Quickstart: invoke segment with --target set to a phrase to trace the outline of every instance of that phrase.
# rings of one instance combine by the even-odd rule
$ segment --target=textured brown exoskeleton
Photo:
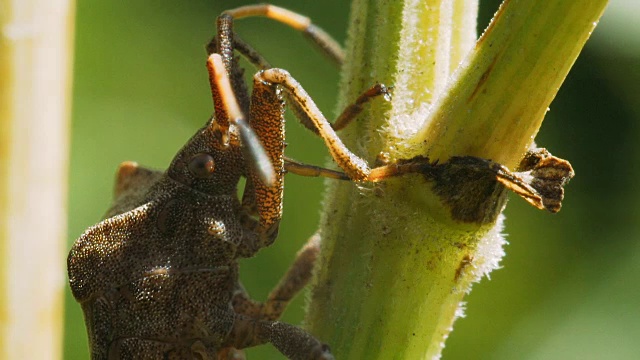
[[[283,179],[286,171],[306,176],[321,176],[345,180],[374,182],[409,173],[420,173],[438,186],[459,178],[463,187],[470,179],[457,176],[457,172],[480,174],[489,187],[504,185],[538,207],[558,210],[562,197],[562,185],[574,174],[567,162],[545,155],[527,157],[521,166],[526,171],[540,173],[528,182],[496,163],[472,157],[458,157],[442,164],[421,157],[371,169],[364,160],[350,152],[334,133],[347,125],[371,98],[390,95],[386,87],[378,84],[367,90],[332,123],[328,122],[301,86],[285,70],[272,68],[264,58],[232,32],[233,19],[251,16],[265,16],[282,22],[304,33],[338,64],[345,57],[338,44],[305,17],[271,5],[254,5],[226,11],[218,19],[218,34],[209,45],[208,67],[215,111],[214,117],[187,142],[164,172],[145,169],[132,162],[124,162],[118,170],[114,202],[103,221],[85,231],[73,246],[68,258],[68,273],[73,294],[83,308],[92,359],[243,359],[241,349],[269,342],[290,359],[333,359],[328,347],[300,328],[277,321],[287,304],[308,283],[319,250],[318,237],[314,236],[299,253],[291,268],[263,304],[251,300],[238,280],[238,259],[250,257],[274,241],[282,214]],[[288,100],[293,111],[304,125],[322,138],[342,172],[301,164],[284,157],[284,98]],[[238,51],[261,70],[255,76],[250,95],[233,51]],[[247,178],[242,200],[238,199],[237,186],[241,177]],[[457,186],[444,186],[440,194],[446,202],[448,191],[457,191]],[[457,204],[450,204],[454,215]]]
[[[333,131],[347,124],[370,98],[389,95],[385,87],[378,84],[367,91],[333,124],[329,123],[299,84],[284,70],[271,68],[265,60],[232,32],[233,18],[261,15],[276,19],[304,32],[331,57],[340,62],[343,56],[339,46],[305,17],[268,5],[256,5],[224,12],[218,19],[218,34],[209,47],[210,55],[207,61],[215,110],[214,117],[188,141],[175,157],[165,172],[149,170],[130,162],[123,163],[118,170],[114,202],[103,221],[85,231],[72,248],[68,258],[68,273],[73,294],[83,308],[93,359],[204,359],[243,358],[240,349],[269,342],[291,359],[333,359],[328,347],[298,327],[276,321],[289,301],[308,282],[318,250],[318,239],[311,241],[299,254],[291,269],[264,303],[253,302],[238,281],[238,259],[249,257],[275,241],[282,212],[283,177],[286,171],[308,176],[318,176],[365,181],[371,171],[365,161],[351,153]],[[284,158],[284,103],[281,92],[291,101],[294,110],[304,124],[325,140],[332,156],[345,173],[297,163]],[[234,55],[235,47],[262,70],[255,75],[250,96]],[[242,201],[237,198],[237,186],[241,177],[247,178]]]

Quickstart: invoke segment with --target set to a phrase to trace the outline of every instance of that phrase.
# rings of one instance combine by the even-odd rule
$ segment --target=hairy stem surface
[[[475,44],[477,1],[405,1],[354,0],[352,7],[346,63],[343,72],[339,109],[376,81],[394,86],[394,99],[389,103],[376,102],[341,135],[349,147],[371,161],[390,161],[421,155],[445,161],[452,155],[470,155],[497,160],[512,168],[521,158],[537,132],[546,110],[605,7],[607,1],[599,0],[580,4],[559,0],[540,2],[517,0],[506,1],[481,39]],[[472,283],[495,268],[503,255],[502,221],[503,197],[495,198],[495,212],[477,221],[460,222],[452,219],[450,211],[432,191],[431,184],[417,174],[373,186],[359,187],[344,183],[328,182],[321,224],[323,250],[307,316],[307,324],[312,332],[329,345],[339,359],[404,359],[437,358],[460,310],[460,302]]]

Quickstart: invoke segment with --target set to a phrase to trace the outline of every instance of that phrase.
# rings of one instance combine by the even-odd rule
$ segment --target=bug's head
[[[240,176],[245,173],[244,158],[238,137],[232,134],[225,142],[214,120],[209,120],[207,124],[192,137],[175,156],[167,172],[169,177],[200,192],[212,195],[219,195],[234,194]]]
[[[210,119],[208,123],[194,135],[175,157],[168,171],[168,175],[173,179],[202,192],[213,195],[234,193],[240,176],[245,175],[250,171],[258,176],[265,185],[272,186],[275,182],[275,171],[259,139],[247,122],[236,100],[220,55],[212,54],[209,58],[207,64],[214,99],[217,99],[216,118]]]

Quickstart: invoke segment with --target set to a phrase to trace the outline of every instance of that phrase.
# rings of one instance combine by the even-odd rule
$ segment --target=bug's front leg
[[[250,167],[247,185],[245,189],[245,195],[254,202],[255,210],[257,211],[262,239],[262,246],[267,246],[275,240],[282,215],[284,180],[285,171],[284,164],[285,137],[284,102],[280,94],[262,86],[257,86],[254,82],[254,88],[251,95],[251,104],[249,114],[249,124],[260,140],[275,171],[275,179],[271,185],[263,183],[255,172]]]
[[[243,204],[250,209],[250,216],[255,211],[258,216],[259,226],[257,230],[261,239],[255,245],[255,250],[269,245],[276,239],[282,212],[282,199],[284,183],[284,103],[278,92],[264,87],[255,88],[251,94],[248,123],[238,102],[229,78],[226,60],[233,61],[220,54],[216,53],[209,56],[207,64],[214,101],[222,109],[216,111],[216,123],[221,133],[227,133],[230,125],[235,124],[239,133],[245,158],[248,184],[245,188]],[[226,52],[220,40],[219,51]],[[217,116],[222,116],[226,121],[221,121]]]
[[[249,216],[258,216],[258,227],[255,231],[261,236],[256,248],[260,248],[270,245],[277,236],[279,225],[282,215],[282,200],[284,184],[284,149],[285,145],[284,128],[284,103],[280,94],[264,87],[254,87],[250,99],[248,122],[249,126],[256,135],[265,151],[274,175],[268,184],[260,177],[259,164],[247,167],[247,181],[243,196],[243,207]],[[275,14],[275,19],[292,18],[302,22],[303,18],[283,9],[264,4],[255,6],[243,7],[225,12],[217,19],[217,27],[218,33],[212,50],[216,53],[210,56],[220,56],[224,68],[210,60],[210,73],[231,73],[236,67],[234,61],[234,45],[233,22],[234,18],[263,15],[270,17]],[[220,103],[234,103],[232,98],[238,94],[216,92]],[[234,109],[230,109],[224,115],[231,118],[243,116],[238,113],[234,114]],[[257,58],[261,59],[260,55],[256,53]],[[212,81],[212,88],[216,87]],[[265,62],[265,66],[270,66]]]

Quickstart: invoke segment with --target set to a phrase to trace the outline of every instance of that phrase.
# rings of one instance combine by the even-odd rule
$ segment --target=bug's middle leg
[[[254,77],[254,92],[259,91],[265,94],[270,93],[277,94],[280,86],[304,113],[307,118],[312,122],[318,134],[324,141],[332,157],[350,180],[355,181],[377,182],[411,173],[419,173],[423,174],[430,171],[434,164],[426,158],[420,157],[381,166],[371,169],[366,161],[349,150],[337,135],[332,124],[326,119],[312,99],[300,84],[285,70],[277,68],[272,68],[257,73]],[[388,90],[382,85],[377,85],[368,90],[352,105],[346,108],[339,120],[340,128],[346,126],[362,109],[362,105],[374,97],[381,95],[388,95]],[[290,163],[289,168],[295,172],[309,176],[322,176],[341,179],[338,173],[333,173],[322,168]]]
[[[320,251],[320,234],[314,234],[298,253],[293,263],[274,289],[273,289],[264,303],[252,300],[243,288],[236,289],[232,302],[235,312],[259,320],[266,320],[273,321],[279,319],[289,303],[308,283],[311,279],[313,274],[313,270]]]
[[[365,181],[369,175],[370,169],[366,161],[353,153],[345,146],[337,135],[329,122],[324,116],[308,94],[296,80],[286,70],[275,68],[259,72],[254,77],[254,93],[258,92],[261,94],[277,94],[278,90],[277,86],[281,86],[305,113],[313,123],[318,132],[319,136],[323,139],[332,157],[351,179],[357,181]],[[252,100],[256,98],[252,94]]]

